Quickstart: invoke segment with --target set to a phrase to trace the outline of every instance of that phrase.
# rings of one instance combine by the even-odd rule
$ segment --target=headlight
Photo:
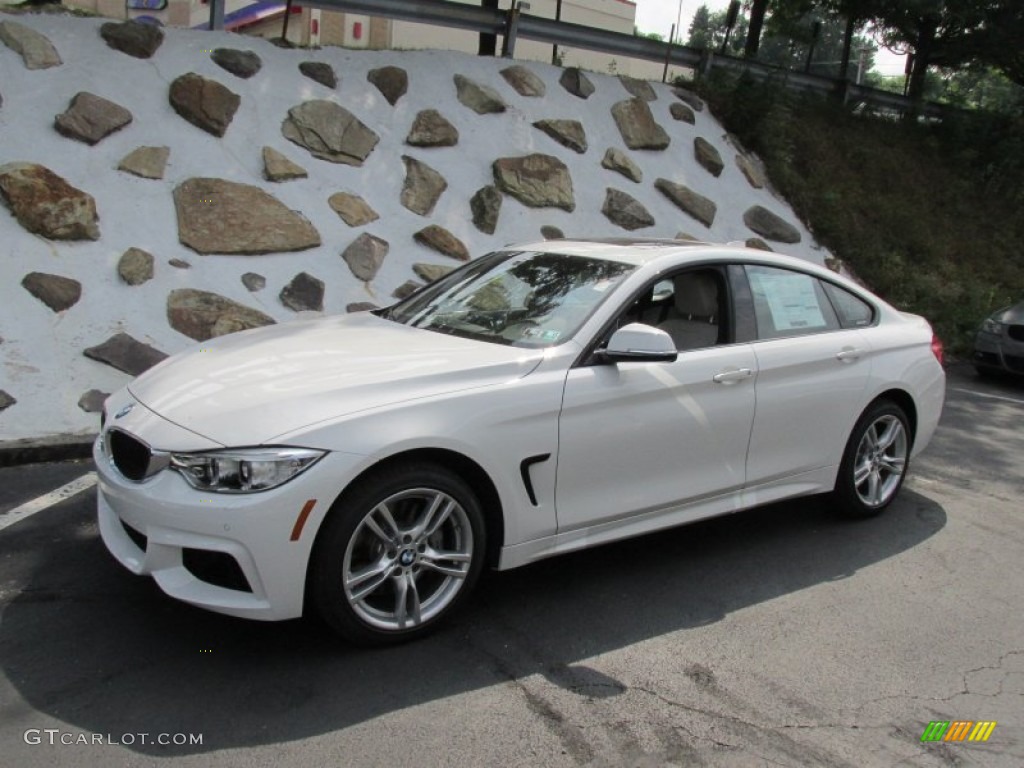
[[[995,335],[1002,335],[1004,331],[1005,326],[991,318],[987,318],[982,322],[980,331]]]
[[[325,452],[312,449],[281,447],[277,448],[253,448],[197,453],[173,453],[170,457],[170,467],[179,472],[192,487],[200,490],[224,493],[247,493],[263,491],[279,486],[301,473],[323,456]]]

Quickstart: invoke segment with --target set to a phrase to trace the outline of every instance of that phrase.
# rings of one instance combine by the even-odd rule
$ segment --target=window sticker
[[[815,290],[814,279],[806,275],[786,272],[776,272],[768,273],[751,270],[749,276],[754,294],[760,294],[767,303],[776,330],[781,331],[823,328],[827,326]]]
[[[561,331],[555,330],[547,330],[543,332],[541,337],[543,341],[556,341],[561,335]]]

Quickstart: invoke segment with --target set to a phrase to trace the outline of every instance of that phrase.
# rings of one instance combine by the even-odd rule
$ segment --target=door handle
[[[835,356],[838,361],[843,362],[853,362],[860,358],[863,353],[863,350],[858,348],[847,347],[838,352]]]
[[[713,376],[713,382],[728,385],[750,377],[753,371],[749,368],[733,368],[721,372]]]

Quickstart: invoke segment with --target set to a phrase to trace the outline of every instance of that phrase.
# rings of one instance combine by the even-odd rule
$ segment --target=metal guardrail
[[[842,83],[832,78],[772,66],[753,61],[708,52],[639,36],[619,33],[523,13],[517,10],[498,10],[444,0],[294,0],[302,6],[332,11],[356,13],[506,36],[511,44],[506,46],[507,55],[513,55],[516,37],[553,44],[691,68],[703,73],[719,68],[767,81],[777,82],[790,89],[815,92],[824,95],[835,93]],[[909,112],[913,102],[901,95],[847,82],[845,99],[899,112]],[[927,101],[920,106],[921,113],[930,117],[941,117],[951,111],[947,106]],[[224,0],[212,0],[210,29],[218,28],[215,17],[219,10],[222,27]]]

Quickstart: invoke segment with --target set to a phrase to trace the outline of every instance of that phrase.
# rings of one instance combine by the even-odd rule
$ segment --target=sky
[[[706,4],[712,12],[728,8],[729,0],[635,0],[637,8],[635,25],[643,32],[655,32],[668,39],[669,34],[678,17],[680,22],[682,40],[685,41],[690,24],[696,11],[702,4]],[[875,71],[885,75],[899,75],[904,73],[905,58],[881,48],[875,56]]]

